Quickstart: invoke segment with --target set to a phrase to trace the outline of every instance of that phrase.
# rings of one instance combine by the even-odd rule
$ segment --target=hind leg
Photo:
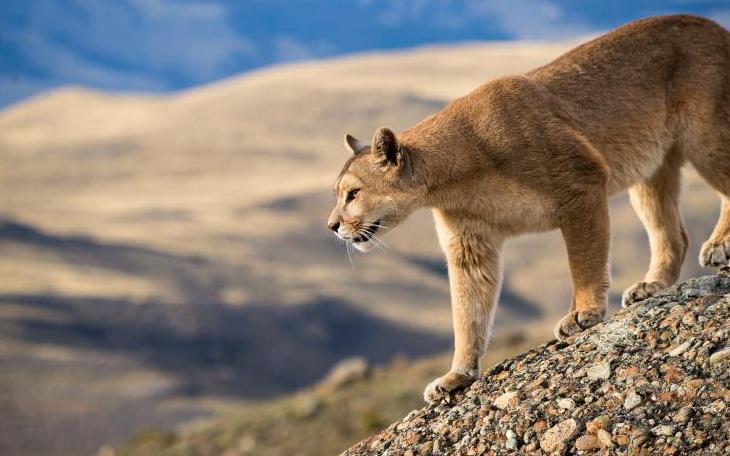
[[[688,238],[682,224],[679,208],[680,171],[684,158],[675,148],[667,156],[663,164],[650,179],[632,187],[629,192],[632,205],[643,224],[649,237],[651,252],[650,266],[643,280],[636,283],[627,289],[623,294],[622,305],[626,307],[634,303],[651,297],[674,283],[678,278],[688,245]]]
[[[730,266],[730,196],[727,194],[721,194],[722,204],[720,217],[710,237],[702,246],[700,250],[699,261],[701,266],[706,267],[715,267],[724,268]],[[727,178],[730,186],[730,174]]]
[[[610,281],[608,267],[608,256],[610,236],[610,226],[608,212],[608,202],[604,186],[589,190],[582,198],[574,198],[572,202],[561,209],[561,229],[566,245],[573,284],[573,298],[569,313],[558,322],[554,329],[556,338],[563,340],[601,322],[606,312],[607,291]]]
[[[719,194],[722,204],[719,219],[710,237],[702,246],[700,250],[699,262],[702,267],[713,267],[724,268],[730,266],[730,148],[712,150],[703,156],[691,161],[697,170]]]

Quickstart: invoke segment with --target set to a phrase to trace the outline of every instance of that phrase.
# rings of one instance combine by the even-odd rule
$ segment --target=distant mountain
[[[357,0],[344,2],[339,0],[222,0],[211,2],[187,0],[120,0],[109,2],[90,0],[9,0],[0,3],[0,107],[52,87],[70,84],[116,90],[157,92],[182,89],[274,63],[295,61],[369,50],[381,50],[418,46],[426,44],[486,40],[557,39],[595,33],[644,16],[682,12],[705,15],[726,24],[730,23],[730,5],[725,1],[655,0],[643,1],[584,2],[577,0],[455,0]]]

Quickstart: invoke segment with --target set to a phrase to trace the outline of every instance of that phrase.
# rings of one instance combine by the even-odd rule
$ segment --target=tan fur
[[[500,254],[505,239],[522,233],[560,229],[566,242],[574,290],[569,313],[556,325],[556,337],[566,338],[603,320],[609,277],[608,269],[609,235],[608,196],[629,188],[632,203],[649,233],[652,256],[647,276],[624,293],[624,306],[649,297],[675,282],[689,243],[678,210],[680,167],[688,160],[722,196],[722,212],[715,231],[701,249],[700,261],[703,266],[727,266],[730,260],[730,34],[712,21],[690,16],[666,16],[634,22],[576,48],[547,65],[520,76],[505,77],[487,83],[399,135],[383,127],[376,132],[371,146],[363,146],[351,137],[345,142],[355,155],[346,164],[334,188],[339,200],[328,221],[341,237],[352,241],[377,219],[383,227],[392,228],[418,207],[432,207],[439,238],[448,261],[455,336],[455,352],[451,371],[428,385],[423,397],[434,402],[448,392],[472,382],[479,374],[479,360],[487,345],[501,279]],[[365,238],[359,247],[365,250],[378,240]],[[347,203],[346,194],[359,188],[357,196]]]

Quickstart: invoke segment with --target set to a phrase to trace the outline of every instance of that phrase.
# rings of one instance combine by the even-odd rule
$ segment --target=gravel
[[[723,273],[690,280],[618,313],[608,320],[564,342],[553,341],[497,365],[471,386],[439,403],[412,412],[403,420],[345,451],[344,455],[450,455],[549,454],[686,455],[729,455],[730,449],[730,275]]]

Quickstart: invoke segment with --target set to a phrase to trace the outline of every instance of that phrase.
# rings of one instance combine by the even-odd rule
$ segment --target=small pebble
[[[557,401],[557,406],[562,409],[569,410],[570,410],[574,409],[576,405],[574,401],[572,399],[568,398],[562,398]]]
[[[642,403],[642,399],[636,392],[634,389],[630,389],[626,394],[624,402],[624,409],[628,411],[636,407]]]
[[[555,451],[565,442],[573,438],[577,431],[577,422],[573,419],[568,419],[563,421],[562,421],[546,431],[540,439],[540,446],[544,451],[549,452]]]
[[[599,429],[596,434],[596,435],[604,447],[610,448],[613,447],[612,437],[611,433],[604,429]]]
[[[709,360],[710,364],[718,364],[722,362],[730,359],[730,346],[714,353],[710,356]]]
[[[514,407],[518,403],[517,392],[513,391],[509,391],[504,393],[498,397],[494,401],[494,405],[501,410],[507,409],[509,407]]]
[[[611,374],[611,370],[610,363],[606,361],[594,365],[588,369],[586,373],[587,377],[591,380],[605,380],[609,379]]]
[[[679,345],[670,351],[669,354],[671,356],[678,356],[684,353],[690,348],[692,341],[687,341]]]
[[[598,449],[602,446],[597,436],[588,434],[587,434],[577,438],[575,444],[575,448],[580,451],[590,451]]]

